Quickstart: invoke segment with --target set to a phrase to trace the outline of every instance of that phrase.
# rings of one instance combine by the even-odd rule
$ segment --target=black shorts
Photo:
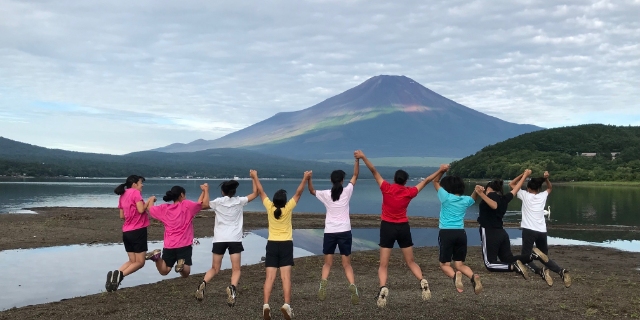
[[[175,248],[167,249],[169,248],[163,248],[162,253],[162,260],[164,260],[166,265],[170,268],[180,259],[185,259],[185,265],[192,265],[192,245],[183,247]]]
[[[139,229],[123,232],[123,241],[126,252],[135,253],[140,253],[148,251],[147,240],[147,227]]]
[[[467,237],[465,229],[440,229],[438,238],[439,244],[439,260],[441,263],[445,263],[453,261],[465,261],[467,252]]]
[[[240,253],[244,251],[243,247],[242,242],[216,242],[214,243],[213,244],[212,253],[219,255],[224,255],[228,248],[228,251],[230,255]]]
[[[393,223],[385,221],[381,221],[380,230],[380,241],[379,246],[383,248],[393,248],[395,242],[397,241],[400,248],[405,248],[413,246],[410,227],[408,222],[400,223]]]
[[[323,254],[334,254],[337,245],[341,255],[348,256],[351,254],[352,240],[352,235],[351,231],[344,231],[346,232],[332,233],[324,233],[323,246]]]
[[[265,267],[273,267],[277,268],[287,266],[294,266],[293,253],[293,241],[268,241],[266,247]]]

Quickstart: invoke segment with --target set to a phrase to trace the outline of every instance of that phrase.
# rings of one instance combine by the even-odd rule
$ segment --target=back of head
[[[494,191],[501,195],[505,194],[504,193],[503,191],[504,181],[501,179],[497,179],[493,180],[487,184],[487,187],[492,189]]]
[[[527,189],[533,190],[534,191],[539,192],[545,180],[544,178],[531,178],[527,184]]]
[[[406,183],[409,178],[409,176],[407,172],[403,170],[397,170],[395,173],[394,178],[394,182],[401,185],[405,185]]]
[[[341,194],[343,190],[343,188],[342,183],[346,175],[346,173],[342,170],[336,170],[331,173],[332,190],[331,188],[331,197],[334,202],[338,200],[339,200]]]
[[[273,201],[272,201],[276,209],[274,212],[274,216],[277,220],[281,217],[282,213],[281,208],[285,207],[287,202],[287,193],[285,190],[281,189],[274,194]]]
[[[237,187],[239,186],[239,182],[235,180],[231,180],[221,183],[220,186],[221,190],[225,196],[231,197],[235,196]]]
[[[172,190],[167,191],[163,199],[166,202],[172,201],[174,202],[178,200],[182,194],[186,194],[186,191],[183,187],[179,186],[174,186],[170,189]]]
[[[145,181],[145,178],[141,176],[135,175],[131,175],[126,179],[125,183],[123,183],[119,185],[114,189],[114,193],[118,195],[123,195],[126,189],[131,188],[133,184],[137,183],[140,181]]]
[[[450,176],[448,175],[443,178],[440,182],[441,187],[445,189],[448,193],[458,195],[463,195],[465,190],[465,185],[463,179],[457,176]]]

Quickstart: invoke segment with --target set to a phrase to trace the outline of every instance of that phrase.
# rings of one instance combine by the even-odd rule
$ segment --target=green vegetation
[[[452,163],[451,173],[467,178],[478,179],[497,178],[512,179],[527,168],[533,170],[533,176],[541,176],[545,170],[551,173],[553,181],[640,181],[640,127],[622,127],[595,124],[550,129],[524,134],[484,148],[475,154]],[[583,156],[582,153],[596,153],[594,157]],[[612,153],[618,153],[613,159]]]

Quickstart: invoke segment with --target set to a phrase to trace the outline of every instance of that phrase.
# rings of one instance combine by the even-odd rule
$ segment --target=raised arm
[[[155,196],[152,196],[148,198],[146,205],[146,210],[148,211],[151,206],[152,208],[155,204],[156,200],[157,200]]]
[[[530,169],[526,169],[523,173],[510,182],[509,185],[512,189],[511,192],[515,198],[515,195],[516,197],[518,191],[521,189],[523,184],[527,177],[531,175],[531,171]]]
[[[252,193],[248,195],[247,194],[248,202],[250,202],[256,198],[258,197],[259,193],[258,191],[256,182],[257,178],[257,171],[253,170],[250,170],[250,176],[252,180]]]
[[[350,183],[353,185],[355,185],[359,174],[359,159],[356,158],[355,160],[353,174],[352,179],[351,177]]]
[[[313,185],[312,180],[312,172],[309,176],[308,183],[308,188],[310,193],[315,196],[316,195],[316,191]]]
[[[549,175],[548,171],[545,171],[544,174],[545,181],[547,189],[546,187],[546,190],[549,195],[550,194],[552,190],[552,185],[549,179]]]
[[[360,150],[356,150],[354,153],[354,157],[357,159],[362,159],[365,164],[367,167],[371,172],[379,186],[384,182],[384,180],[373,165],[366,157],[364,153]]]
[[[433,180],[433,185],[436,191],[438,191],[440,188],[441,187],[439,182],[446,171],[448,171],[449,167],[447,164],[447,167],[445,171],[438,170],[436,173],[437,173]],[[441,167],[442,169],[442,164]]]
[[[420,182],[415,186],[418,190],[419,193],[427,184],[437,178],[440,173],[440,176],[449,169],[449,165],[445,164],[442,164],[438,170]]]
[[[497,202],[488,197],[485,193],[485,189],[484,187],[480,185],[476,185],[474,189],[474,193],[482,199],[489,207],[493,209],[497,209]]]
[[[303,192],[308,179],[309,179],[311,175],[311,171],[305,171],[304,175],[301,182],[296,191],[296,192],[292,198],[297,204]]]
[[[198,200],[201,203],[202,209],[206,209],[210,208],[210,204],[209,187],[207,183],[202,184],[200,187],[202,191],[200,196]]]
[[[257,191],[261,198],[261,200],[263,200],[268,197],[267,196],[259,180],[257,171],[254,170],[253,176],[252,177],[256,186]]]

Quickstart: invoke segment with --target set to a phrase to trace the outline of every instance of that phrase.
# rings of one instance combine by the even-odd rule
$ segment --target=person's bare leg
[[[445,263],[440,263],[440,267],[444,274],[448,277],[453,279],[455,276],[455,271],[451,265],[450,261]]]
[[[325,254],[324,257],[324,266],[323,264],[321,279],[323,280],[327,280],[330,273],[333,261],[333,254]]]
[[[183,268],[184,269],[179,272],[181,276],[181,277],[186,278],[190,275],[190,268],[191,266],[185,264]]]
[[[272,289],[276,276],[277,268],[271,267],[267,267],[266,270],[266,276],[263,290],[264,296],[264,304],[268,304],[268,303]]]
[[[350,256],[341,255],[342,263],[342,264],[345,274],[345,275],[350,284],[355,284],[355,281],[354,274],[350,259]]]
[[[291,266],[283,266],[285,267],[280,267],[280,275],[282,282],[283,289],[284,299],[285,304],[290,304],[291,298]]]
[[[423,279],[423,275],[421,269],[417,263],[415,263],[414,258],[413,251],[413,247],[408,247],[406,248],[402,248],[401,250],[403,254],[404,259],[407,265],[413,274],[418,280],[422,280]]]
[[[127,252],[128,260],[127,262],[126,262],[119,268],[116,270],[122,271],[126,270],[132,263],[135,263],[135,253],[131,252]]]
[[[167,266],[164,260],[160,259],[159,259],[154,263],[156,263],[156,267],[159,273],[164,276],[170,273],[170,272],[172,268]]]
[[[380,251],[380,261],[378,273],[379,279],[380,287],[382,287],[386,286],[386,284],[388,276],[388,266],[392,249],[390,248],[382,248],[381,246]]]
[[[230,255],[230,258],[232,266],[232,270],[231,283],[232,285],[237,287],[239,280],[241,276],[241,253],[238,253]]]
[[[474,274],[470,267],[466,266],[462,261],[453,261],[454,268],[459,271],[463,274],[469,278],[472,278]]]
[[[130,260],[127,267],[124,269],[120,269],[121,272],[122,270],[123,275],[126,276],[133,273],[142,268],[145,264],[145,258],[146,252],[141,252],[143,253],[128,253]],[[132,261],[132,257],[133,255],[133,259]]]
[[[213,254],[212,261],[212,267],[205,273],[204,278],[204,282],[208,283],[218,274],[220,270],[223,257],[223,255]]]

